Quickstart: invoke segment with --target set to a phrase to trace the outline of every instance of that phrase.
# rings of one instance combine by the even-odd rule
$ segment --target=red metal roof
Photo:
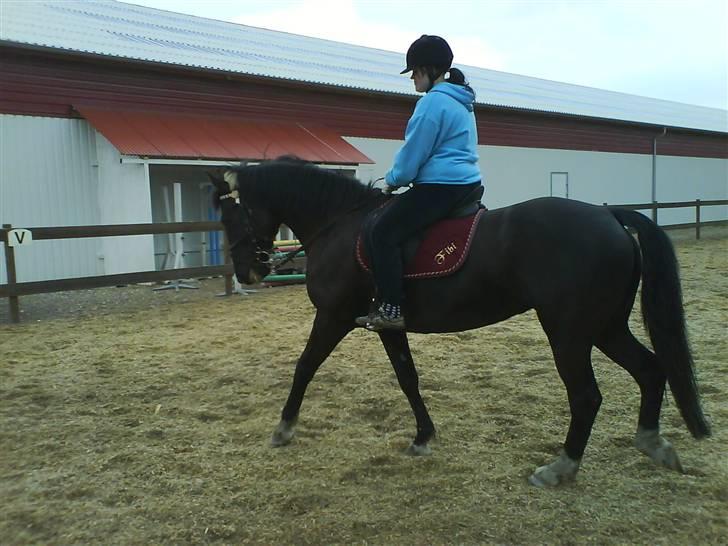
[[[107,109],[80,105],[73,105],[81,114],[123,154],[159,158],[180,158],[238,160],[252,160],[271,159],[284,155],[291,154],[308,161],[331,164],[349,164],[372,163],[374,162],[346,141],[337,133],[324,127],[298,123],[275,123],[246,121],[233,118],[211,117],[165,113]]]

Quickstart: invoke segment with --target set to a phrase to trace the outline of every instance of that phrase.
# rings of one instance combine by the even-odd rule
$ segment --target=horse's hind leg
[[[319,311],[316,315],[310,336],[304,351],[298,361],[296,367],[292,387],[286,403],[282,411],[281,421],[274,432],[271,441],[272,446],[276,447],[288,444],[294,435],[294,429],[306,389],[319,367],[335,347],[351,330],[351,323],[327,315]]]
[[[417,433],[412,444],[407,448],[407,453],[411,455],[427,455],[431,453],[428,443],[435,433],[435,429],[419,390],[418,375],[411,354],[406,333],[397,331],[385,331],[379,333],[382,342],[389,357],[402,390],[407,397],[415,416],[417,429]]]
[[[653,353],[641,344],[633,335],[625,324],[609,334],[597,343],[598,348],[627,371],[638,383],[641,393],[641,400],[637,430],[634,442],[636,447],[660,465],[683,473],[679,459],[672,445],[659,434],[659,419],[666,382],[666,377]]]
[[[555,486],[575,479],[591,430],[602,400],[593,372],[590,355],[592,346],[586,342],[576,343],[571,340],[558,342],[549,336],[558,371],[566,387],[570,406],[571,420],[563,450],[554,462],[538,468],[529,478],[529,483],[540,487]]]

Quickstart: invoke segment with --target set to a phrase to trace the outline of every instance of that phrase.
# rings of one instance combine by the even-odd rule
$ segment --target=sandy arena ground
[[[449,335],[410,336],[423,394],[439,432],[431,457],[411,458],[402,454],[414,434],[414,419],[375,334],[352,332],[322,367],[305,398],[296,438],[290,446],[273,450],[268,443],[289,389],[294,365],[307,339],[314,311],[302,286],[265,289],[246,297],[218,298],[222,280],[203,281],[200,291],[152,292],[150,287],[137,286],[22,298],[23,324],[9,325],[5,300],[0,318],[0,544],[410,544],[626,544],[681,545],[726,544],[728,523],[728,228],[706,230],[702,241],[674,233],[682,274],[687,317],[705,409],[714,427],[714,437],[697,443],[689,436],[671,399],[663,411],[663,433],[676,447],[686,471],[684,475],[658,468],[631,446],[639,402],[638,386],[622,370],[595,350],[595,369],[604,399],[577,481],[557,490],[539,490],[526,482],[533,469],[552,460],[567,433],[568,405],[544,335],[532,312],[484,329]],[[645,340],[638,310],[632,316],[634,331]]]

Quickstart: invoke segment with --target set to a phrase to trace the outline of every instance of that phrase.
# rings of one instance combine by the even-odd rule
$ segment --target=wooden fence
[[[692,201],[660,203],[624,204],[612,205],[622,208],[633,210],[651,210],[651,215],[652,219],[656,224],[658,221],[658,209],[686,208],[695,208],[695,222],[691,223],[665,226],[661,226],[665,229],[670,229],[696,227],[696,239],[700,239],[700,234],[701,224],[707,224],[712,222],[701,222],[701,211],[702,207],[711,206],[728,205],[728,200],[703,200],[697,199]],[[604,203],[605,207],[609,204]]]
[[[20,322],[19,296],[24,295],[114,286],[147,282],[155,282],[191,278],[221,276],[225,277],[225,293],[231,296],[233,289],[233,268],[229,258],[228,245],[226,237],[224,251],[225,265],[208,266],[96,276],[29,282],[17,282],[14,247],[8,244],[8,233],[14,228],[8,224],[3,224],[0,236],[4,245],[7,276],[7,284],[0,284],[0,298],[8,298],[12,323]],[[180,223],[130,224],[27,228],[31,233],[34,241],[42,240],[117,236],[195,232],[222,231],[223,227],[221,222],[184,222]]]
[[[11,320],[16,323],[20,321],[19,296],[44,293],[122,285],[146,282],[155,282],[191,278],[223,276],[225,280],[225,293],[231,296],[233,289],[233,268],[230,262],[227,239],[224,246],[225,264],[221,265],[153,271],[29,282],[17,282],[14,247],[8,245],[8,233],[14,228],[8,224],[3,224],[0,237],[4,245],[7,276],[7,284],[0,284],[0,298],[8,298]],[[130,224],[111,225],[26,228],[32,233],[33,240],[42,240],[118,236],[194,232],[222,231],[223,227],[220,222],[184,222],[180,223]],[[633,210],[651,210],[653,220],[657,221],[658,209],[681,208],[695,208],[696,223],[665,227],[696,227],[696,238],[700,240],[700,228],[707,223],[701,221],[701,207],[728,205],[728,200],[696,200],[683,202],[627,204],[613,205]]]

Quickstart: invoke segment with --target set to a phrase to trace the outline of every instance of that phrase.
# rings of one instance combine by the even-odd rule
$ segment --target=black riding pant
[[[405,241],[428,226],[444,218],[471,192],[481,183],[477,182],[470,184],[416,184],[406,192],[395,196],[386,206],[371,229],[367,244],[367,253],[370,259],[379,302],[401,305],[403,298],[403,270],[402,247]]]

